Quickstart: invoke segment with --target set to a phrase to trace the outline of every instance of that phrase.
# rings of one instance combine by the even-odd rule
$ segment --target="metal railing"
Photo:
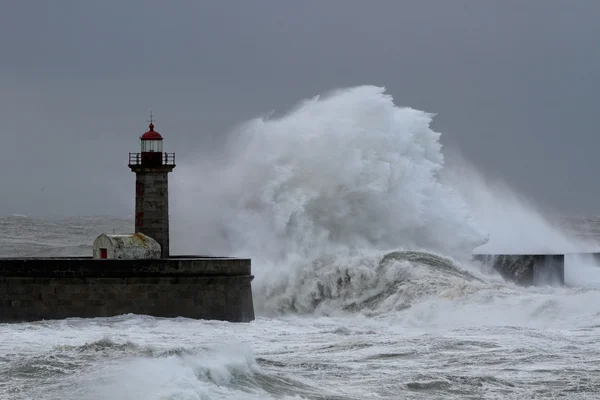
[[[129,153],[129,160],[128,165],[136,165],[140,166],[144,163],[152,164],[156,164],[168,166],[175,166],[175,153],[162,153],[159,158],[157,154],[149,152],[151,153],[143,153],[144,155],[143,157],[141,153]],[[160,164],[158,161],[160,158]]]

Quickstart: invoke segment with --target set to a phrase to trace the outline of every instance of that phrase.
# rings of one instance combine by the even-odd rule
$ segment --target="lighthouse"
[[[155,129],[151,118],[148,130],[140,137],[141,147],[141,153],[129,153],[129,167],[136,175],[135,202],[135,233],[141,233],[154,239],[161,247],[161,258],[169,258],[169,220],[168,197],[168,175],[175,167],[175,153],[163,153],[163,138]]]
[[[0,257],[0,323],[44,320],[68,318],[109,317],[130,313],[165,318],[178,317],[236,322],[249,322],[255,319],[251,283],[253,278],[250,258],[243,258],[187,255],[170,257],[169,248],[168,175],[175,167],[175,154],[163,152],[163,138],[155,129],[151,116],[149,128],[140,138],[142,151],[129,154],[128,166],[136,176],[135,207],[135,233],[117,234],[100,233],[94,242],[92,257]]]

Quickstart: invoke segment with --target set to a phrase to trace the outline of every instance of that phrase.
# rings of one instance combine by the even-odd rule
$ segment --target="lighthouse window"
[[[162,140],[142,140],[141,143],[141,151],[144,152],[162,152]]]

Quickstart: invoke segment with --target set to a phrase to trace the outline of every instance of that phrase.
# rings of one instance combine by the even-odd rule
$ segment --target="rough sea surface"
[[[506,187],[495,185],[462,162],[446,163],[438,133],[429,128],[433,115],[408,108],[398,108],[381,88],[357,87],[308,100],[278,119],[255,119],[231,132],[225,152],[181,161],[171,178],[171,247],[173,253],[252,257],[256,320],[247,324],[130,315],[0,325],[0,399],[76,400],[321,399],[599,399],[600,390],[600,267],[577,257],[566,258],[566,287],[523,288],[503,281],[497,274],[469,261],[471,252],[570,252],[597,250],[598,219],[571,219],[564,227],[548,221]],[[9,216],[0,218],[0,256],[48,256],[91,255],[93,240],[99,233],[131,233],[133,220],[110,217],[86,217],[61,219]]]
[[[271,398],[348,399],[380,398],[391,399],[535,399],[540,398],[596,399],[600,390],[600,291],[592,288],[521,288],[501,282],[492,276],[477,276],[446,259],[429,254],[397,252],[380,259],[372,277],[363,271],[352,276],[353,283],[328,286],[330,270],[321,278],[321,292],[309,289],[311,300],[297,305],[292,298],[280,303],[281,314],[273,316],[260,315],[250,324],[155,318],[138,315],[124,315],[111,318],[59,320],[0,325],[0,399],[264,399]],[[131,221],[112,218],[78,218],[60,220],[8,217],[0,219],[2,255],[87,254],[98,229],[110,232],[112,226],[125,232]],[[329,311],[307,310],[317,297]],[[337,272],[345,277],[356,269]]]

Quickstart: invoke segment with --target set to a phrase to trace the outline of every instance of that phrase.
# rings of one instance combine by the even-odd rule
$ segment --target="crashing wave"
[[[431,296],[452,297],[465,295],[483,286],[483,280],[473,272],[463,268],[452,259],[427,252],[407,251],[395,251],[377,256],[369,255],[340,258],[326,258],[317,260],[299,271],[294,276],[276,277],[266,285],[261,285],[263,289],[255,292],[258,304],[262,307],[261,312],[269,314],[301,313],[334,314],[339,311],[364,313],[369,315],[401,310],[408,308],[415,302]]]
[[[445,165],[438,134],[429,127],[434,115],[413,109],[397,107],[382,87],[362,86],[335,92],[306,101],[281,118],[252,120],[230,133],[227,151],[214,158],[186,164],[174,178],[174,210],[185,210],[182,214],[173,213],[174,251],[231,254],[253,258],[255,292],[275,294],[282,287],[307,287],[300,283],[286,284],[299,276],[321,276],[334,268],[344,269],[347,258],[363,260],[359,269],[347,271],[353,279],[351,285],[361,281],[371,281],[370,286],[385,287],[398,283],[396,278],[387,283],[376,276],[381,268],[375,258],[370,261],[360,257],[365,253],[387,253],[400,247],[404,250],[423,250],[460,257],[487,241],[487,236],[473,220],[460,195],[442,183],[438,176]],[[342,290],[336,283],[314,288],[316,299],[321,291],[342,292],[346,278],[341,274]],[[310,310],[315,300],[304,302],[299,294],[295,294],[296,304],[283,307]]]

